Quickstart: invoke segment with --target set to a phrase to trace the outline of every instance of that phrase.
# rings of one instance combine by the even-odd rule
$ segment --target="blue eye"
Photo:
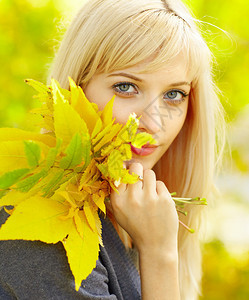
[[[115,84],[112,88],[118,93],[126,95],[130,96],[129,95],[137,94],[138,93],[134,84],[127,82],[122,82]],[[135,93],[134,91],[135,89]]]
[[[173,104],[177,104],[183,102],[188,95],[184,92],[180,90],[172,90],[168,91],[168,92],[164,94],[164,99],[168,102]]]
[[[121,82],[114,84],[112,87],[115,92],[119,94],[123,94],[125,96],[131,96],[135,94],[138,94],[138,91],[136,85],[130,82]],[[164,94],[163,98],[167,103],[172,104],[178,104],[184,101],[185,99],[188,95],[183,91],[175,89],[169,91]]]
[[[128,96],[136,94],[138,94],[137,90],[135,85],[129,82],[120,82],[115,84],[111,87],[115,90],[114,91],[120,94],[124,94],[124,95]]]

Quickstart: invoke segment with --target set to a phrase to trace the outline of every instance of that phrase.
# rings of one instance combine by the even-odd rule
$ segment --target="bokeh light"
[[[228,135],[229,148],[227,145],[222,172],[217,176],[216,183],[220,191],[220,196],[216,200],[214,207],[209,208],[209,216],[208,232],[203,244],[203,300],[244,300],[249,299],[249,166],[249,96],[248,92],[249,76],[249,4],[248,0],[225,1],[221,0],[185,0],[198,19],[204,35],[216,58],[215,77],[221,92],[220,97],[227,113]],[[76,11],[84,4],[85,0],[0,0],[0,64],[1,68],[0,79],[0,127],[16,127],[33,130],[30,126],[30,119],[26,116],[30,109],[39,105],[33,97],[34,91],[24,83],[24,78],[31,78],[45,82],[54,55],[65,30]]]

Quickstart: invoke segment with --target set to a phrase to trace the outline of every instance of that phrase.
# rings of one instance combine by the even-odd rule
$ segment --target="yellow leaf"
[[[86,97],[81,87],[77,87],[74,81],[70,78],[69,77],[70,84],[70,88],[72,95],[71,102],[72,106],[77,112],[87,125],[89,130],[90,135],[93,131],[98,120],[99,124],[101,121],[101,128],[102,126],[102,122],[98,114],[93,107],[91,103]]]
[[[79,96],[77,104],[75,107],[76,111],[80,114],[81,118],[84,119],[84,120],[88,126],[88,127],[90,134],[92,133],[95,127],[95,125],[100,118],[98,114],[93,107],[89,101],[86,97],[83,91],[79,86]]]
[[[55,194],[57,194],[62,195],[60,196],[64,197],[71,207],[76,208],[77,208],[77,206],[73,199],[71,198],[67,191],[60,191]]]
[[[120,152],[123,160],[130,160],[132,157],[131,146],[128,144],[122,144],[118,149]]]
[[[40,127],[45,129],[49,132],[54,132],[55,128],[54,130],[54,122],[53,117],[49,116],[44,116],[43,121],[43,122]]]
[[[15,209],[7,209],[5,206],[4,208],[5,212],[10,215],[12,215],[12,214],[14,210]]]
[[[107,162],[108,170],[111,178],[118,180],[120,178],[122,170],[123,170],[123,161],[122,156],[119,151],[115,149],[115,150],[112,151],[108,157]]]
[[[109,144],[101,149],[101,156],[104,156],[102,157],[109,155],[113,150],[114,149],[116,148],[116,144],[115,142],[111,142],[111,144]]]
[[[98,133],[96,137],[92,140],[92,144],[94,145],[98,142],[110,131],[112,126],[114,122],[114,119],[113,122],[105,127],[103,130]]]
[[[128,184],[133,184],[137,182],[138,182],[138,175],[133,172],[132,173],[131,175],[128,170],[123,170],[124,174],[124,176],[122,173],[122,182],[127,184],[130,183]]]
[[[28,111],[33,114],[39,114],[37,115],[47,116],[45,115],[51,116],[51,111],[46,107],[48,106],[43,105],[42,106],[38,108],[33,108],[32,110]]]
[[[116,96],[114,95],[110,101],[106,104],[103,111],[102,110],[101,118],[103,121],[103,127],[104,127],[110,124],[111,123],[112,123],[113,110],[113,106],[114,102]]]
[[[0,206],[15,206],[22,202],[23,201],[27,199],[27,195],[26,193],[22,193],[17,191],[10,191],[10,192],[5,195],[5,196],[0,199]]]
[[[98,114],[100,116],[101,115],[101,111],[99,111],[98,105],[96,103],[92,102],[91,103],[91,104],[94,109]]]
[[[140,133],[136,134],[136,135],[132,141],[133,142],[131,142],[133,146],[137,148],[141,148],[142,146],[148,142],[152,144],[155,144],[156,142],[149,133],[141,132],[143,133]]]
[[[93,213],[95,219],[95,223],[98,235],[99,243],[102,247],[104,247],[102,237],[102,226],[101,221],[99,217],[98,212],[96,209]]]
[[[55,100],[54,109],[54,121],[55,133],[57,138],[61,138],[63,141],[63,146],[67,146],[70,142],[72,138],[76,133],[80,133],[83,136],[88,135],[88,129],[86,124],[84,121],[68,102],[63,97],[60,93],[58,89],[55,95],[57,95]]]
[[[68,183],[66,187],[66,190],[71,197],[72,198],[73,198],[76,203],[80,203],[84,201],[88,195],[88,194],[83,191],[79,191],[78,189],[78,185],[70,183]]]
[[[120,193],[119,192],[116,188],[114,184],[110,181],[109,182],[111,187],[114,191],[118,193],[119,196]]]
[[[31,79],[25,79],[25,82],[31,86],[37,91],[42,94],[46,95],[46,96],[50,94],[50,89],[44,84],[38,81]]]
[[[92,132],[91,139],[94,139],[99,132],[101,131],[103,124],[102,125],[102,120],[99,118],[96,123],[94,128]]]
[[[17,239],[30,240],[39,240],[48,243],[57,243],[65,238],[73,224],[72,219],[65,220],[61,221],[59,217],[67,213],[69,208],[69,207],[59,202],[46,198],[35,196],[37,197],[32,197],[21,203],[16,207],[13,213],[2,226],[0,229],[0,240],[13,240]]]
[[[105,193],[101,191],[100,190],[99,194],[96,193],[92,195],[92,198],[94,202],[101,210],[105,215],[106,213],[106,207],[104,202],[105,198]]]
[[[91,179],[94,174],[93,173],[97,172],[96,162],[93,158],[84,172],[81,177],[79,186],[79,190],[81,190],[83,186],[84,185]]]
[[[61,221],[62,220],[73,219],[73,218],[75,214],[75,208],[71,207],[69,210],[68,214],[63,216],[60,216]]]
[[[98,258],[99,247],[99,243],[98,234],[90,229],[84,215],[82,211],[80,211],[80,216],[82,219],[82,225],[83,239],[79,234],[75,226],[71,227],[68,238],[63,241],[64,248],[65,248],[68,259],[69,264],[73,275],[75,279],[75,286],[76,290],[79,290],[82,281],[91,273],[93,269],[96,265],[96,262]]]
[[[81,210],[80,212],[78,208],[77,210],[74,211],[74,219],[75,225],[79,235],[84,239],[83,233],[84,227],[84,220],[81,215]]]
[[[122,127],[124,125],[120,124],[114,124],[110,130],[110,132],[105,135],[101,140],[94,148],[94,152],[96,152],[106,144],[111,142],[112,140],[118,133]]]
[[[83,207],[86,218],[91,229],[94,231],[96,230],[95,219],[93,213],[94,208],[93,208],[89,202],[85,202]]]
[[[0,128],[0,142],[9,141],[21,141],[26,140],[39,141],[45,144],[50,147],[54,147],[56,144],[56,139],[50,135],[48,134],[42,134],[30,132],[15,128]]]
[[[79,91],[77,86],[73,79],[70,77],[68,77],[70,88],[71,96],[70,103],[74,109],[77,104],[79,96]]]
[[[22,141],[11,141],[9,142],[1,142],[0,145],[0,174],[8,172],[14,170],[18,167],[19,169],[24,168],[29,168],[28,162],[26,156],[24,148],[24,145]]]

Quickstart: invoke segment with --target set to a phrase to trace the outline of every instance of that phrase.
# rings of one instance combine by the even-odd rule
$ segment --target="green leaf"
[[[24,141],[25,148],[25,152],[29,165],[31,168],[36,167],[39,165],[39,161],[41,156],[41,149],[39,145],[34,142],[30,141]]]
[[[92,157],[91,156],[91,140],[89,136],[90,135],[85,135],[87,136],[83,137],[83,159],[85,163],[84,162],[84,167],[87,167],[88,166],[90,162]]]
[[[55,173],[55,174],[45,187],[43,187],[42,191],[44,192],[43,197],[48,197],[52,196],[55,190],[59,188],[63,178],[65,172],[63,171],[65,170],[59,170],[59,171]]]
[[[18,169],[13,171],[8,172],[4,174],[0,177],[0,189],[6,189],[13,185],[14,184],[29,172],[30,170],[26,168],[22,169]]]
[[[4,190],[2,191],[0,191],[0,199],[5,196],[8,191]]]
[[[107,177],[108,175],[108,165],[105,163],[101,164],[98,164],[97,167],[104,176]]]
[[[17,184],[17,188],[19,191],[24,193],[29,191],[39,180],[47,175],[47,171],[46,170],[42,170],[42,171],[27,178],[23,180]]]
[[[46,161],[46,168],[49,169],[53,166],[57,155],[61,146],[62,142],[62,140],[58,138],[57,141],[56,147],[55,148],[51,148],[48,153]]]
[[[60,164],[60,168],[65,169],[71,169],[82,162],[83,152],[83,146],[81,137],[79,133],[76,133],[73,137],[71,141],[65,151],[67,155],[61,160]]]

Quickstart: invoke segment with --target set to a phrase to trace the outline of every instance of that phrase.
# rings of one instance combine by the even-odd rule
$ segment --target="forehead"
[[[178,54],[178,55],[168,61],[161,64],[160,68],[154,69],[156,70],[151,70],[147,71],[146,68],[153,60],[155,56],[154,55],[143,61],[131,67],[113,71],[112,73],[130,73],[138,75],[139,78],[152,78],[156,77],[160,78],[161,77],[166,78],[170,77],[172,80],[177,79],[181,79],[182,81],[186,81],[191,82],[193,77],[188,66],[188,60],[183,52]]]

